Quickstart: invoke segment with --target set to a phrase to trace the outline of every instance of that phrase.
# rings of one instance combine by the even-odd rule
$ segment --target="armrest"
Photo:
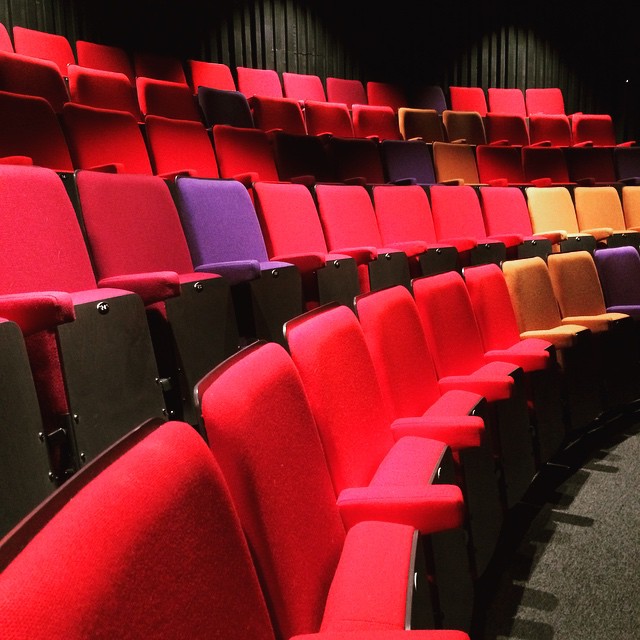
[[[99,165],[94,165],[88,168],[89,170],[107,173],[124,173],[124,163],[114,162],[116,163],[110,163]]]
[[[101,279],[98,283],[98,287],[112,287],[124,289],[131,291],[139,295],[146,306],[150,304],[180,295],[180,281],[177,273],[170,271],[133,274],[125,274]]]
[[[334,250],[335,252],[346,255],[353,258],[358,264],[364,264],[376,259],[378,255],[378,250],[374,247],[340,247]]]
[[[255,260],[239,260],[233,261],[205,264],[195,267],[196,273],[213,273],[218,274],[226,278],[232,285],[237,283],[255,279],[260,277],[261,270],[259,261]]]
[[[505,399],[510,396],[514,380],[506,376],[457,375],[442,377],[438,382],[440,389],[444,392],[451,390],[460,390],[471,391],[479,394],[483,396],[490,402]]]
[[[411,526],[426,534],[462,527],[464,518],[464,506],[462,493],[459,486],[446,484],[429,484],[427,485],[379,485],[355,488],[347,488],[340,492],[337,503],[345,526],[348,530],[358,523],[368,520],[380,520]]]
[[[606,239],[612,235],[614,231],[612,227],[599,227],[601,228],[582,229],[580,233],[586,234],[593,235],[597,241]]]
[[[9,164],[18,165],[31,166],[34,164],[32,158],[28,156],[18,155],[14,155],[10,156],[0,157],[0,164]]]
[[[290,263],[296,266],[301,272],[306,273],[324,267],[326,263],[326,259],[324,255],[315,253],[310,253],[308,254],[284,254],[271,257],[271,260],[276,261],[280,261]]]
[[[17,324],[24,335],[27,336],[43,330],[52,329],[61,324],[73,321],[75,317],[75,310],[71,295],[65,292],[51,291],[10,294],[0,296],[0,316]]]
[[[465,416],[428,416],[401,418],[394,420],[391,425],[392,431],[396,440],[405,436],[421,436],[444,442],[454,451],[470,447],[480,446],[485,428],[483,419],[479,416],[463,415]]]

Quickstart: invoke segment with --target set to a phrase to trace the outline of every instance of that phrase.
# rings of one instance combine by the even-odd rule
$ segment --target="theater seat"
[[[328,468],[345,522],[349,522],[349,510],[361,508],[349,504],[352,499],[364,498],[373,491],[387,491],[390,486],[401,492],[409,487],[433,488],[434,483],[451,485],[447,491],[460,490],[455,484],[455,475],[450,447],[441,441],[413,433],[395,437],[392,428],[393,418],[386,407],[361,327],[353,311],[344,305],[331,304],[312,311],[286,323],[285,332],[289,353],[301,380],[324,448]],[[439,529],[445,539],[449,551],[456,554],[448,564],[449,574],[437,578],[438,592],[445,623],[466,630],[470,621],[469,598],[472,580],[467,549],[460,536],[464,537],[463,529],[451,519],[448,527],[442,526],[448,518],[442,518]],[[412,499],[407,499],[406,523],[416,524]],[[437,552],[438,560],[445,558]]]

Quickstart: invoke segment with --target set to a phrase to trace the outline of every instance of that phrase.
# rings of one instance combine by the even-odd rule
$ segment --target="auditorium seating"
[[[237,89],[243,93],[249,99],[255,95],[276,98],[280,98],[284,97],[283,87],[280,77],[276,71],[272,69],[264,69],[241,66],[236,66],[236,79]]]
[[[579,146],[575,145],[564,149],[564,153],[570,180],[575,183],[580,183],[584,185],[617,185],[617,178],[613,156],[613,147],[607,146]]]
[[[368,192],[363,185],[345,185],[317,184],[314,189],[318,212],[329,251],[352,256],[357,261],[361,292],[365,292],[394,284],[403,284],[408,287],[410,282],[409,259],[423,251],[422,247],[411,243],[387,247],[383,245],[377,224],[374,207]]]
[[[76,58],[70,42],[65,36],[38,29],[33,29],[15,25],[12,30],[14,49],[17,54],[50,61],[55,63],[63,77],[67,77],[67,68],[69,64],[76,64]]]
[[[460,269],[458,252],[455,246],[438,241],[434,226],[430,202],[425,189],[419,185],[392,186],[388,185],[375,185],[372,190],[375,213],[382,243],[387,246],[392,246],[396,243],[403,244],[412,243],[422,249],[409,260],[410,273],[412,277],[445,271],[451,269]]]
[[[239,340],[228,280],[212,271],[195,271],[178,212],[167,183],[158,176],[78,171],[76,177],[79,211],[92,257],[96,277],[101,285],[120,286],[136,292],[144,302],[161,376],[166,380],[165,393],[172,416],[195,425],[192,391],[197,381],[208,371],[238,348]]]
[[[90,68],[117,73],[123,73],[129,80],[132,86],[135,85],[135,72],[133,66],[133,62],[127,51],[120,47],[110,44],[99,43],[80,39],[75,41],[77,64],[83,67]]]
[[[314,100],[307,100],[304,104],[304,116],[308,134],[314,136],[334,136],[344,138],[350,138],[354,137],[354,131],[352,117],[350,111],[350,106],[342,102],[326,102]]]
[[[373,499],[376,493],[388,496],[382,501],[393,514],[397,503],[388,493],[390,489],[403,497],[402,522],[415,525],[425,534],[432,532],[428,523],[421,519],[421,494],[446,492],[437,503],[443,512],[438,530],[447,551],[434,550],[435,561],[446,561],[447,573],[436,573],[435,583],[445,625],[465,629],[470,625],[472,578],[461,515],[465,511],[461,489],[456,485],[451,449],[447,444],[424,435],[394,434],[392,425],[395,421],[386,408],[373,363],[359,322],[352,310],[345,306],[334,304],[317,309],[286,323],[285,335],[291,358],[300,377],[324,448],[327,464],[344,521],[347,525],[379,508]],[[457,517],[453,517],[454,496],[459,492]],[[376,517],[384,518],[384,506]],[[366,504],[373,501],[374,506],[367,508]]]
[[[528,116],[529,134],[531,143],[536,144],[542,142],[549,142],[552,146],[567,147],[571,146],[573,142],[571,128],[571,124],[568,116],[564,114],[531,114]]]
[[[500,473],[502,497],[507,509],[521,500],[537,470],[526,395],[523,367],[510,362],[486,357],[470,298],[461,274],[455,270],[444,273],[413,279],[413,292],[421,321],[442,389],[460,389],[474,392],[484,396],[488,404],[488,419],[484,421],[488,428],[492,452]]]
[[[11,52],[15,52],[13,44],[12,38],[5,24],[0,23],[0,51]]]
[[[349,182],[362,185],[380,184],[385,182],[384,169],[380,152],[379,141],[369,138],[346,138],[330,136],[327,141],[327,150],[329,159],[333,167],[335,176],[338,181],[347,183]]]
[[[596,250],[593,255],[607,311],[612,312],[625,313],[633,317],[636,321],[640,320],[640,255],[635,247],[622,246]]]
[[[444,391],[440,389],[435,368],[413,297],[405,287],[397,286],[358,296],[356,302],[356,312],[373,362],[385,403],[394,421],[394,434],[421,435],[441,440],[451,447],[467,512],[472,551],[472,568],[476,577],[483,575],[494,552],[503,519],[503,509],[484,417],[488,417],[484,397],[470,391],[451,389]]]
[[[480,181],[474,145],[469,144],[434,141],[432,145],[433,160],[437,183],[454,183],[472,185],[479,185]]]
[[[442,114],[442,120],[448,142],[453,143],[462,143],[470,145],[474,145],[487,144],[488,141],[485,126],[485,122],[484,117],[477,111],[447,109]]]
[[[141,77],[186,85],[187,81],[185,72],[182,60],[176,55],[138,49],[132,52],[132,61],[135,74],[137,78]]]
[[[386,183],[401,184],[413,183],[427,186],[436,182],[432,156],[428,144],[419,140],[405,140],[385,139],[380,142],[380,152]]]
[[[365,105],[354,104],[352,107],[352,117],[354,133],[354,137],[369,138],[374,138],[378,140],[398,140],[402,139],[399,129],[398,123],[397,112],[390,106],[373,105],[369,104]]]
[[[571,116],[572,140],[573,145],[580,145],[603,146],[610,147],[619,145],[628,146],[635,144],[635,141],[630,141],[618,142],[616,135],[612,117],[608,114],[592,114],[576,113]]]
[[[218,368],[199,385],[203,419],[212,449],[226,477],[266,595],[277,638],[293,638],[299,633],[322,632],[371,637],[370,628],[385,633],[436,624],[429,598],[434,585],[426,582],[426,560],[421,559],[424,540],[452,535],[446,529],[460,523],[461,496],[458,488],[450,485],[392,484],[381,475],[370,485],[342,490],[332,483],[322,439],[314,423],[313,404],[296,366],[284,348],[274,344],[257,343],[241,351],[226,366]],[[416,583],[407,587],[407,578],[416,574]],[[424,450],[428,445],[427,438],[417,442]],[[423,535],[415,529],[419,521]],[[356,457],[365,455],[365,451],[358,451]]]
[[[228,91],[237,91],[236,83],[229,65],[219,62],[212,62],[203,60],[189,59],[186,61],[187,79],[194,95],[198,93],[198,88],[202,86],[212,88]]]
[[[487,95],[488,113],[498,114],[515,115],[523,118],[527,117],[524,91],[518,88],[489,87],[487,90]]]
[[[401,107],[398,111],[398,122],[401,135],[405,140],[420,139],[428,144],[437,141],[443,142],[446,141],[446,133],[442,121],[441,116],[436,109],[432,109]]]
[[[352,306],[354,298],[360,291],[356,261],[352,256],[329,251],[312,193],[306,185],[271,181],[257,181],[254,187],[256,207],[269,259],[294,263],[301,272],[306,305],[310,308],[333,301]]]
[[[325,80],[326,88],[326,97],[328,102],[341,103],[346,104],[350,110],[353,104],[367,104],[367,98],[365,85],[359,79],[348,79],[332,76],[327,76]]]
[[[423,84],[412,91],[411,104],[420,109],[434,109],[440,116],[448,106],[447,101],[443,87],[437,84]]]
[[[100,284],[94,273],[82,229],[68,191],[69,181],[50,169],[32,166],[0,165],[0,200],[4,232],[0,240],[1,271],[0,290],[0,316],[18,324],[24,336],[35,383],[43,425],[42,436],[50,456],[52,484],[61,484],[75,471],[136,425],[152,416],[162,417],[166,409],[143,305],[139,296],[113,282]]]
[[[253,128],[255,125],[251,108],[248,100],[244,94],[239,91],[220,89],[200,85],[197,89],[197,100],[204,123],[209,129],[220,123],[221,124],[244,128]]]
[[[559,115],[566,114],[565,108],[564,97],[561,89],[557,87],[530,87],[525,90],[525,100],[527,111],[527,115],[544,114]]]
[[[288,72],[284,71],[282,75],[283,92],[285,97],[291,99],[295,100],[302,104],[307,100],[326,101],[327,97],[322,79],[317,74],[309,74],[297,72]]]
[[[190,120],[198,122],[203,122],[197,103],[190,89],[185,83],[161,80],[154,78],[138,76],[135,81],[139,107],[143,117],[147,115],[153,115],[184,120]]]
[[[278,130],[297,135],[306,135],[307,129],[300,101],[288,98],[275,98],[256,95],[249,99],[249,103],[252,110],[253,121],[255,126],[267,132]]]
[[[99,108],[130,112],[137,120],[142,121],[137,92],[127,76],[120,72],[113,72],[76,65],[69,65],[67,69],[70,100],[73,102]]]
[[[409,106],[407,91],[399,82],[368,80],[365,85],[367,97],[367,104],[374,106],[385,106],[391,107],[395,114],[400,107]]]
[[[285,321],[303,312],[303,294],[300,273],[292,263],[269,260],[255,209],[248,192],[242,184],[234,180],[211,180],[183,177],[178,177],[175,182],[175,192],[178,211],[195,271],[215,272],[225,277],[231,286],[237,322],[241,336],[250,341],[258,338],[283,343],[282,327]]]
[[[513,146],[526,146],[531,144],[528,125],[524,116],[512,114],[496,113],[489,112],[484,119],[487,143],[492,144],[507,144]]]
[[[477,112],[483,118],[487,115],[488,109],[487,97],[482,87],[470,87],[451,85],[449,87],[449,102],[451,110]]]

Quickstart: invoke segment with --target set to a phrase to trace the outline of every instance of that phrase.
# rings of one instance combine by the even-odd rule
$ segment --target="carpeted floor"
[[[539,473],[524,501],[510,513],[493,563],[478,587],[476,626],[472,633],[473,640],[597,640],[629,640],[640,638],[640,411],[634,411],[615,418],[584,435],[561,453]]]

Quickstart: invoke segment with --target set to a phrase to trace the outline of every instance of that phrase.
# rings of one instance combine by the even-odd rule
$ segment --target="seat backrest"
[[[622,198],[623,211],[625,218],[626,227],[629,229],[640,229],[640,187],[636,186],[623,186],[621,200]]]
[[[48,101],[55,112],[60,113],[64,105],[69,99],[67,85],[56,63],[52,61],[14,53],[0,51],[0,90],[15,93],[42,97]]]
[[[566,114],[563,94],[561,89],[557,87],[547,87],[545,88],[527,88],[525,91],[525,101],[527,109],[527,115],[542,114]]]
[[[315,188],[318,210],[329,250],[336,250],[347,247],[383,247],[382,242],[377,224],[374,207],[368,192],[364,186],[344,185],[318,184]]]
[[[516,115],[525,118],[527,117],[524,92],[518,88],[507,88],[489,87],[487,90],[488,112],[497,114]]]
[[[415,241],[422,241],[426,243],[433,243],[437,242],[429,199],[425,190],[420,185],[393,186],[386,185],[375,185],[373,189],[373,199],[376,216],[382,241],[384,245],[396,242]]]
[[[255,197],[255,204],[269,257],[291,254],[318,253],[324,257],[328,250],[314,198],[309,188],[301,184],[269,182],[256,182],[254,187]]]
[[[285,336],[292,359],[301,377],[325,450],[325,454],[336,494],[347,488],[368,486],[380,462],[392,446],[393,438],[390,427],[390,416],[386,408],[373,363],[359,322],[351,309],[343,305],[327,305],[286,323]]]
[[[92,254],[96,274],[99,279],[121,275],[165,271],[172,271],[181,274],[193,272],[193,265],[178,213],[166,181],[159,177],[138,175],[123,175],[93,171],[78,171],[76,178],[81,213]]]
[[[194,97],[189,86],[183,83],[138,76],[136,80],[136,89],[140,110],[143,116],[154,115],[184,120],[203,122],[197,102]]]
[[[234,180],[205,180],[187,177],[177,177],[175,185],[177,207],[194,266],[241,260],[255,260],[265,263],[268,259],[266,248],[254,206],[248,191],[242,184]]]
[[[506,140],[506,144],[524,146],[530,144],[529,129],[525,117],[516,114],[488,113],[485,119],[485,127],[487,142],[493,143]]]
[[[99,166],[112,165],[120,172],[152,175],[153,173],[147,148],[137,120],[131,113],[97,108],[70,102],[64,105],[62,116],[63,129],[67,139],[72,160],[75,169],[91,169]]]
[[[508,260],[502,263],[502,268],[510,295],[520,333],[528,331],[553,328],[561,325],[561,315],[555,296],[546,262],[540,256],[536,257]]]
[[[76,63],[75,55],[68,39],[62,35],[14,25],[13,30],[14,51],[19,54],[51,61],[57,65],[62,76],[67,77],[67,65]]]
[[[147,115],[145,119],[145,129],[147,145],[154,175],[168,177],[180,172],[188,172],[190,176],[202,178],[215,178],[219,177],[217,162],[211,139],[203,123],[199,121],[177,119],[151,115]]]
[[[548,141],[554,146],[567,147],[572,145],[572,140],[571,125],[568,116],[561,114],[533,114],[528,116],[529,128],[529,135],[531,144]]]
[[[448,109],[443,112],[442,116],[444,128],[449,142],[454,142],[459,141],[470,145],[487,144],[487,139],[484,118],[478,111],[470,111],[454,110]]]
[[[49,103],[42,97],[17,94],[0,91],[0,111],[3,115],[0,119],[0,156],[25,156],[32,159],[33,164],[63,172],[73,172],[73,166],[66,140],[57,116]]]
[[[329,76],[325,78],[327,102],[344,103],[350,110],[353,104],[367,104],[367,98],[365,86],[360,79],[347,79]]]
[[[128,77],[122,73],[108,71],[77,65],[68,65],[68,78],[70,101],[94,107],[130,112],[137,120],[142,120],[137,94]]]
[[[505,181],[509,184],[521,184],[526,182],[522,160],[521,148],[516,146],[506,145],[478,145],[476,148],[476,158],[480,183],[491,183],[497,181]]]
[[[451,110],[462,111],[476,111],[483,117],[487,115],[488,109],[487,97],[482,87],[449,86],[449,102]]]
[[[367,184],[375,184],[384,183],[384,171],[380,154],[379,143],[375,139],[359,138],[344,138],[332,137],[327,141],[328,154],[334,168],[336,178],[341,181],[357,179]]]
[[[306,100],[304,106],[304,115],[308,134],[316,136],[321,135],[328,134],[339,137],[348,138],[354,137],[354,132],[352,118],[349,106],[343,102],[335,102]]]
[[[0,165],[0,200],[4,232],[0,239],[0,291],[4,294],[43,290],[72,292],[96,288],[96,281],[77,217],[62,180],[53,170],[47,168]]]
[[[380,146],[381,156],[387,182],[412,181],[419,184],[430,185],[436,182],[431,152],[427,143],[417,140],[388,140],[381,140]]]
[[[479,328],[476,321],[468,292],[461,274],[455,270],[439,274],[413,279],[413,291],[418,311],[433,360],[439,378],[452,375],[468,375],[485,364],[483,346]]]
[[[236,67],[237,81],[237,88],[248,98],[257,95],[278,98],[284,97],[284,93],[282,83],[277,71],[270,69],[263,69],[240,66]]]
[[[488,235],[499,235],[511,233],[521,234],[525,236],[530,236],[533,232],[525,195],[519,187],[513,186],[500,187],[496,186],[489,187],[483,186],[478,189],[485,225]]]
[[[79,628],[86,637],[122,637],[148,634],[150,629],[160,637],[207,638],[213,629],[230,639],[245,639],[247,627],[255,638],[273,640],[274,635],[251,556],[225,480],[208,447],[192,426],[182,422],[167,422],[150,431],[137,430],[115,448],[72,477],[56,494],[56,499],[40,506],[0,547],[2,570],[0,577],[0,616],[4,622],[4,638],[77,637]],[[64,599],[47,599],[44,594],[64,590]],[[168,576],[187,576],[168,587]],[[147,606],[150,597],[156,606]]]
[[[225,178],[235,178],[249,173],[252,182],[259,180],[275,180],[279,179],[272,146],[267,132],[257,128],[244,128],[221,124],[217,124],[212,129],[214,147],[218,161],[220,177]]]
[[[549,273],[555,297],[558,303],[562,317],[575,316],[601,315],[606,312],[603,294],[592,254],[587,251],[572,251],[550,254],[547,261]]]
[[[395,418],[422,416],[426,411],[440,396],[436,371],[420,319],[415,301],[406,287],[398,285],[358,296],[356,300],[356,310],[370,354],[373,360],[384,399],[391,415]]]
[[[520,341],[520,333],[504,273],[498,265],[493,263],[465,267],[463,274],[466,285],[482,339],[484,351],[506,349]]]
[[[480,183],[474,145],[456,143],[442,142],[434,142],[432,147],[435,172],[437,181],[442,182],[452,180],[461,180],[466,184],[476,184]]]
[[[210,445],[226,477],[257,567],[278,638],[289,638],[301,633],[317,631],[320,627],[328,593],[345,541],[345,531],[336,504],[336,498],[311,409],[298,371],[284,348],[274,343],[257,343],[242,350],[210,375],[199,387],[202,414]]]
[[[352,107],[352,118],[353,122],[354,136],[362,138],[374,137],[380,140],[398,140],[402,139],[399,129],[397,116],[397,112],[390,106],[363,105],[355,104]]]
[[[401,135],[405,140],[409,140],[418,138],[427,143],[446,140],[446,133],[443,125],[441,116],[436,109],[401,107],[398,111],[398,124]]]
[[[192,59],[187,59],[186,64],[188,75],[187,79],[194,95],[198,93],[198,87],[202,86],[229,91],[235,91],[237,88],[231,69],[227,64],[223,63]]]
[[[284,97],[302,102],[308,99],[318,101],[327,101],[326,92],[322,80],[319,75],[293,72],[282,72],[282,81]]]
[[[626,229],[620,194],[614,186],[601,186],[581,187],[574,187],[573,194],[579,229],[583,230],[606,227],[610,228],[616,233]]]
[[[464,237],[471,238],[479,242],[486,238],[486,232],[478,194],[472,186],[468,185],[451,186],[439,185],[432,185],[429,189],[434,225],[437,237],[441,240],[457,237]]]
[[[0,51],[11,52],[15,52],[11,35],[10,35],[9,31],[4,23],[0,23]]]
[[[616,146],[616,136],[612,117],[608,114],[592,114],[576,113],[571,116],[572,139],[573,145],[589,142],[596,146]]]
[[[222,124],[245,128],[254,128],[253,116],[249,102],[245,95],[239,91],[214,88],[200,85],[197,89],[197,99],[205,125],[210,128],[217,124]]]
[[[305,135],[307,132],[304,115],[299,101],[288,98],[275,98],[256,95],[249,100],[252,109],[253,119],[255,126],[265,131],[279,130],[298,135]]]
[[[526,183],[539,179],[549,178],[553,183],[562,184],[566,184],[570,183],[569,172],[565,155],[562,148],[558,147],[531,146],[522,148],[522,161],[525,179]]]
[[[416,108],[429,109],[434,109],[440,115],[448,106],[444,90],[441,85],[422,85],[412,92],[411,102]]]
[[[367,104],[375,106],[386,106],[391,107],[395,113],[401,107],[409,105],[407,94],[405,89],[401,84],[393,82],[375,81],[367,81],[365,87],[367,95]]]
[[[570,234],[579,233],[579,229],[573,200],[569,189],[563,185],[553,187],[526,187],[526,193],[527,201],[533,232],[538,233],[554,230],[563,230]]]
[[[108,44],[97,43],[84,40],[75,40],[77,60],[78,65],[95,69],[118,73],[122,73],[127,76],[131,85],[135,85],[135,72],[133,66],[133,62],[128,52],[124,49],[120,47]]]
[[[593,255],[605,302],[607,308],[625,306],[640,306],[640,254],[635,247],[626,246],[610,247],[596,250]]]
[[[569,176],[572,182],[577,182],[583,180],[599,183],[613,184],[617,181],[613,156],[613,147],[609,146],[593,146],[579,147],[575,145],[564,150]]]
[[[182,61],[178,56],[168,54],[138,50],[133,52],[132,57],[133,64],[136,77],[143,77],[175,83],[187,84],[187,80]]]

